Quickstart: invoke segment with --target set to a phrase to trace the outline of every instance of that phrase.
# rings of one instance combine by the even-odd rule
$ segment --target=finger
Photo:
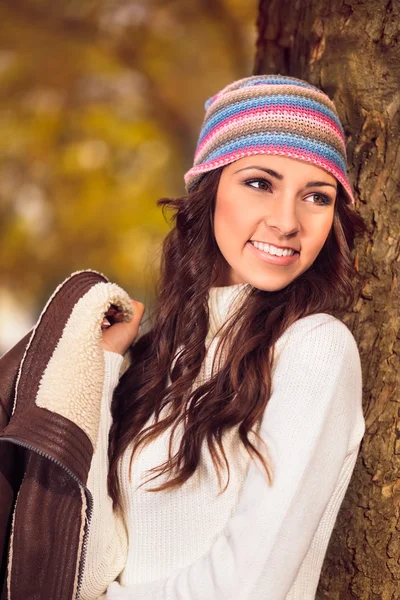
[[[144,304],[140,302],[133,299],[130,300],[132,300],[133,308],[133,318],[131,322],[137,324],[140,322],[143,316],[145,309],[145,308]]]

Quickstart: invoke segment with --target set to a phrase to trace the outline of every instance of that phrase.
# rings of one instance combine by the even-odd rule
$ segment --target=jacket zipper
[[[88,500],[87,517],[87,526],[84,524],[86,530],[84,535],[79,563],[78,582],[75,600],[79,600],[81,587],[82,585],[83,573],[86,557],[88,538],[88,533],[93,511],[93,498],[91,492],[75,474],[62,463],[53,457],[42,451],[30,445],[19,440],[16,440],[11,437],[3,436],[5,437],[0,437],[0,441],[8,441],[23,447],[40,455],[55,463],[67,472],[72,479],[76,481],[84,490]]]

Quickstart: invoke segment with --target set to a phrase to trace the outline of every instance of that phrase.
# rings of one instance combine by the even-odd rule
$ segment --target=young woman
[[[151,329],[138,336],[144,306],[133,300],[134,318],[128,323],[104,321],[103,340],[106,368],[100,433],[87,484],[95,499],[80,598],[84,600],[99,598],[134,600],[314,600],[326,549],[357,458],[365,427],[362,406],[362,381],[359,354],[354,337],[338,316],[353,305],[352,277],[356,274],[351,255],[355,235],[363,230],[363,223],[353,210],[354,197],[347,177],[344,133],[332,101],[322,91],[302,80],[278,75],[260,75],[233,82],[205,102],[206,111],[193,166],[185,176],[187,196],[158,202],[175,210],[175,224],[164,242],[160,281]],[[124,353],[130,353],[131,363],[116,386]],[[119,316],[111,311],[106,313],[117,322]]]

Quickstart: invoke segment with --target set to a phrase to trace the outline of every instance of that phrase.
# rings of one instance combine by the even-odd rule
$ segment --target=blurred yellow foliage
[[[119,0],[115,2],[80,0],[57,2],[50,0],[6,0],[0,6],[2,32],[0,43],[0,179],[0,312],[2,296],[12,298],[35,318],[56,286],[73,271],[90,268],[100,271],[127,289],[131,295],[146,301],[157,273],[160,245],[169,227],[155,201],[162,196],[176,196],[184,193],[183,173],[191,166],[206,99],[232,80],[251,74],[255,43],[257,0],[178,0],[166,3],[159,0]]]

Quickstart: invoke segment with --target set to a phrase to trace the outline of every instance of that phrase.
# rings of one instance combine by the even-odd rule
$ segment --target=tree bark
[[[356,209],[366,221],[368,232],[358,241],[354,255],[355,265],[364,277],[364,283],[357,286],[357,301],[352,311],[343,318],[355,337],[360,351],[363,371],[364,409],[366,428],[354,474],[339,513],[326,555],[316,596],[317,600],[400,600],[400,594],[400,384],[399,281],[400,217],[400,44],[400,0],[274,0],[260,0],[257,24],[258,32],[257,48],[253,73],[279,73],[305,79],[321,88],[334,100],[347,136],[349,170],[356,197]]]

